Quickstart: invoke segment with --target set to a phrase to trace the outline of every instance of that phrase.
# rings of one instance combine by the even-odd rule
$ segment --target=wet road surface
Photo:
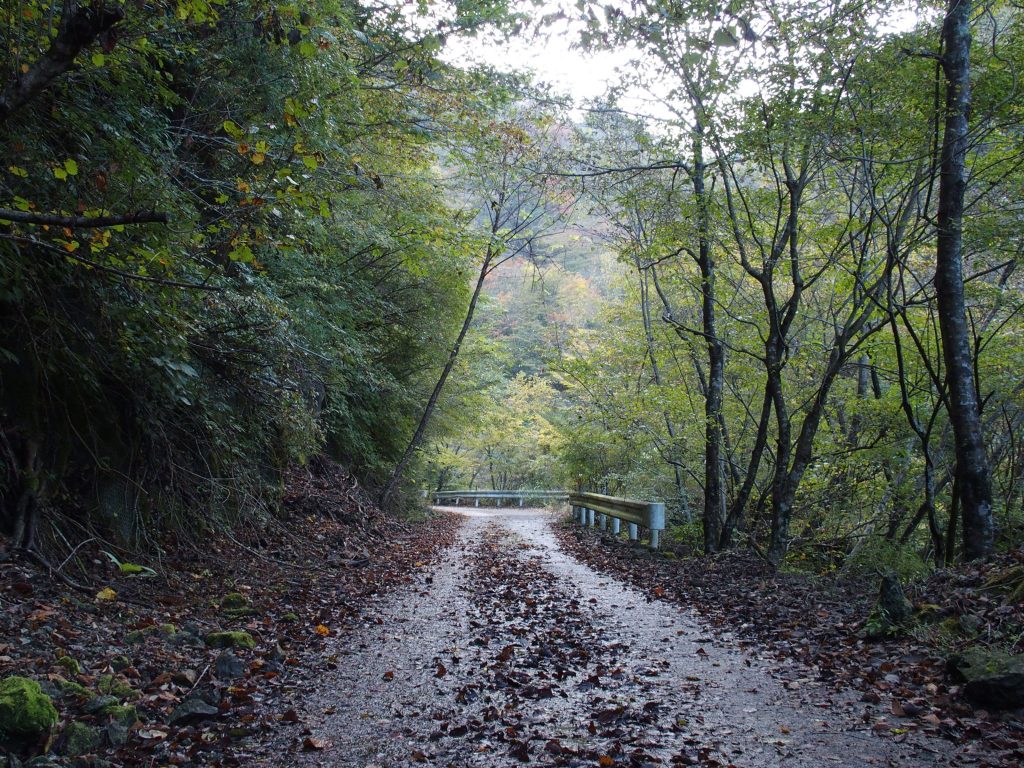
[[[946,766],[948,746],[913,735],[903,742],[874,734],[861,718],[865,706],[805,678],[784,683],[772,677],[767,664],[711,636],[695,615],[663,601],[650,602],[636,591],[574,560],[559,549],[549,526],[556,520],[544,510],[456,510],[466,518],[455,546],[410,589],[381,598],[361,628],[336,640],[337,669],[312,685],[303,713],[315,750],[294,752],[292,764],[376,768],[416,765],[461,766],[550,765],[585,766],[685,765],[807,768],[823,766]]]

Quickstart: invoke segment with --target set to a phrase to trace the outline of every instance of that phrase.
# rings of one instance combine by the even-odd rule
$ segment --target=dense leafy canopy
[[[521,34],[539,19],[530,2],[383,3],[172,0],[141,3],[31,1],[3,7],[0,198],[0,516],[19,544],[29,546],[55,509],[75,524],[101,523],[136,544],[161,525],[196,525],[274,508],[282,470],[324,451],[350,464],[369,485],[406,478],[406,487],[570,487],[667,500],[681,529],[712,551],[744,541],[778,563],[792,551],[833,564],[866,546],[911,546],[940,563],[956,558],[962,534],[956,435],[934,278],[944,122],[943,7],[886,3],[577,2],[539,20],[569,19],[586,49],[633,49],[638,60],[606,100],[566,118],[559,99],[510,74],[460,69],[441,60],[448,38],[485,28]],[[963,244],[969,354],[991,472],[998,543],[1017,541],[1022,523],[1020,205],[1022,19],[1012,4],[975,7]],[[618,102],[639,87],[657,96],[659,118],[646,120]],[[886,24],[912,10],[918,22]]]

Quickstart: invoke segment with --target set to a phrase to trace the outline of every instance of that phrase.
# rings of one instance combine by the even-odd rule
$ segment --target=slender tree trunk
[[[721,533],[720,546],[724,549],[733,545],[733,534],[742,519],[757,479],[758,472],[763,454],[768,442],[768,431],[771,419],[772,409],[772,400],[770,390],[766,388],[753,449],[751,453],[743,483],[731,504]]]
[[[967,560],[987,557],[992,551],[994,536],[991,477],[984,445],[964,297],[962,239],[963,209],[967,182],[968,114],[970,103],[970,0],[950,0],[942,31],[943,47],[942,67],[946,78],[945,123],[941,152],[937,222],[938,227],[935,283],[940,329],[949,393],[949,410],[955,438],[956,478],[962,517],[963,556]]]
[[[782,364],[781,339],[774,339],[770,337],[766,357],[766,372],[769,390],[776,417],[776,451],[774,472],[771,487],[771,527],[768,557],[772,564],[777,565],[781,562],[788,548],[788,531],[792,511],[788,490],[788,474],[792,447],[791,436],[792,431],[791,420],[782,387]]]
[[[478,301],[494,255],[493,245],[489,245],[486,255],[481,265],[478,277],[461,328],[443,369],[433,389],[413,435],[402,457],[380,493],[379,502],[381,507],[387,507],[412,457],[422,441],[424,434],[450,374],[456,362],[465,338],[471,326]]]
[[[702,328],[708,356],[708,374],[705,398],[705,477],[703,523],[704,552],[710,555],[718,550],[726,514],[726,503],[723,473],[724,461],[722,450],[722,419],[725,355],[723,346],[717,335],[715,308],[715,264],[711,246],[709,214],[705,186],[705,166],[703,158],[703,127],[698,120],[694,130],[692,183],[696,204],[698,224],[698,245],[697,262],[701,276]]]

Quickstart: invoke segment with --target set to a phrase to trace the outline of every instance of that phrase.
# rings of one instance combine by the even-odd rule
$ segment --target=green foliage
[[[469,81],[437,60],[439,38],[420,33],[410,18],[326,0],[303,6],[255,0],[230,4],[185,1],[132,7],[127,19],[80,55],[73,73],[58,79],[1,123],[0,205],[31,214],[88,217],[152,210],[168,212],[169,225],[61,226],[7,222],[0,234],[0,423],[5,449],[0,456],[0,526],[16,531],[21,517],[57,507],[85,522],[100,523],[129,545],[146,544],[153,530],[170,525],[193,531],[244,516],[260,516],[277,505],[282,468],[324,451],[351,464],[369,483],[392,467],[429,383],[429,363],[440,355],[467,295],[463,270],[476,245],[463,220],[449,208],[435,178],[438,146],[428,128],[469,123],[473,111],[449,97]],[[4,10],[2,72],[28,71],[44,56],[63,6],[55,2],[32,2]],[[437,28],[466,30],[504,16],[497,7],[478,17],[469,5]]]
[[[869,579],[878,577],[881,573],[893,573],[903,582],[922,580],[931,572],[931,568],[911,547],[888,541],[879,536],[871,536],[860,543],[844,561],[842,567],[843,572],[851,577]]]

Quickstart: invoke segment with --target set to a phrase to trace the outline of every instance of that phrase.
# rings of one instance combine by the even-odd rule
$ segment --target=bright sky
[[[545,37],[532,38],[527,36],[517,37],[508,42],[498,42],[484,38],[471,39],[461,38],[450,41],[443,55],[444,59],[450,63],[463,66],[473,63],[487,64],[503,70],[529,70],[534,72],[537,80],[551,85],[558,91],[572,96],[577,102],[602,96],[609,84],[618,83],[617,68],[628,66],[630,59],[629,53],[618,51],[592,55],[571,47],[577,36],[563,20],[552,26]]]
[[[564,19],[550,25],[543,36],[521,35],[507,42],[499,42],[487,37],[450,39],[441,58],[454,65],[468,66],[474,63],[486,64],[502,70],[528,70],[533,72],[537,81],[549,84],[558,92],[571,96],[578,106],[587,100],[599,97],[611,86],[619,83],[619,70],[629,71],[632,62],[639,53],[634,49],[589,54],[573,46],[579,36],[579,26]],[[663,119],[671,119],[671,114],[659,95],[640,92],[635,87],[619,98],[619,106],[629,111]],[[877,32],[888,33],[909,30],[919,19],[920,10],[912,0],[902,9],[889,9],[885,16],[872,19]],[[571,5],[570,0],[546,0],[540,8],[532,8],[531,14],[536,18],[553,13],[561,6]]]

